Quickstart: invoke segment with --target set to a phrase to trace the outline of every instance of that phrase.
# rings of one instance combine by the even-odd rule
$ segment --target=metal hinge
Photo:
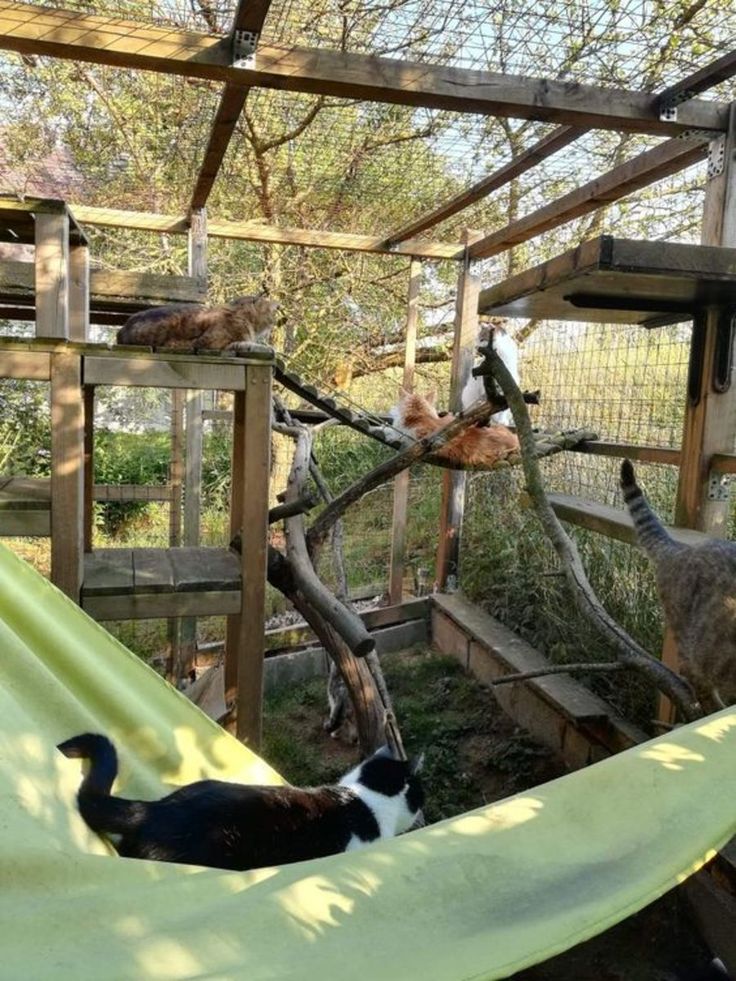
[[[707,169],[707,179],[711,180],[723,173],[725,162],[726,135],[725,133],[710,141]]]
[[[236,30],[233,35],[232,51],[233,61],[233,67],[242,68],[255,68],[255,56],[257,44],[259,36],[257,32],[245,30]]]
[[[707,500],[713,502],[728,502],[730,498],[730,475],[715,471],[711,471],[708,480],[708,489]]]

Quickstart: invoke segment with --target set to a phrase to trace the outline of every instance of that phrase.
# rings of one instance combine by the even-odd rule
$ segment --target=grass
[[[421,648],[382,657],[385,676],[400,721],[403,740],[410,755],[426,754],[422,774],[427,796],[426,818],[433,823],[535,785],[560,774],[563,770],[546,749],[540,746],[502,714],[492,694],[464,672],[454,659]],[[355,763],[355,748],[338,743],[324,733],[321,726],[327,707],[324,679],[268,694],[265,702],[263,756],[293,784],[312,785],[334,781]]]

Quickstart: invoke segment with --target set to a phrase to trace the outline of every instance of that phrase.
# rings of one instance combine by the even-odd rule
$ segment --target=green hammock
[[[120,749],[120,793],[156,797],[169,786],[209,776],[262,783],[281,779],[269,766],[214,724],[22,561],[0,546],[0,974],[3,978],[138,979],[201,978],[288,979],[439,979],[502,978],[599,933],[652,901],[701,866],[736,831],[736,709],[724,711],[591,767],[509,799],[364,850],[291,866],[237,873],[117,858],[81,821],[74,801],[81,770],[54,750],[58,741],[87,729],[107,733]]]

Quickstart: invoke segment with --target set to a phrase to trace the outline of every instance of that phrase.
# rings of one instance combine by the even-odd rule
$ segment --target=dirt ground
[[[428,824],[502,798],[563,775],[565,766],[502,713],[491,693],[463,673],[456,661],[422,649],[382,658],[408,752],[425,751],[423,778],[427,799],[426,816]],[[694,928],[684,895],[673,892],[605,933],[545,963],[514,975],[515,981],[706,981],[711,955]],[[327,707],[324,681],[316,681],[268,696],[264,732],[264,755],[291,783],[309,785],[332,781],[355,765],[355,746],[327,737],[322,727]]]

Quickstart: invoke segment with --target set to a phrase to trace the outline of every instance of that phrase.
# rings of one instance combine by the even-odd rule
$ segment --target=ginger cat
[[[119,331],[117,337],[117,344],[147,346],[173,351],[220,351],[233,348],[242,342],[266,342],[273,326],[278,305],[262,294],[238,298],[222,306],[210,307],[182,304],[159,307],[133,314]]]
[[[460,433],[437,451],[437,455],[453,463],[469,467],[489,466],[519,451],[519,441],[515,434],[503,425],[473,426]],[[391,411],[392,424],[401,431],[417,439],[431,435],[444,428],[457,417],[449,412],[441,418],[434,405],[435,393],[430,393],[427,397],[401,389],[400,402]]]

